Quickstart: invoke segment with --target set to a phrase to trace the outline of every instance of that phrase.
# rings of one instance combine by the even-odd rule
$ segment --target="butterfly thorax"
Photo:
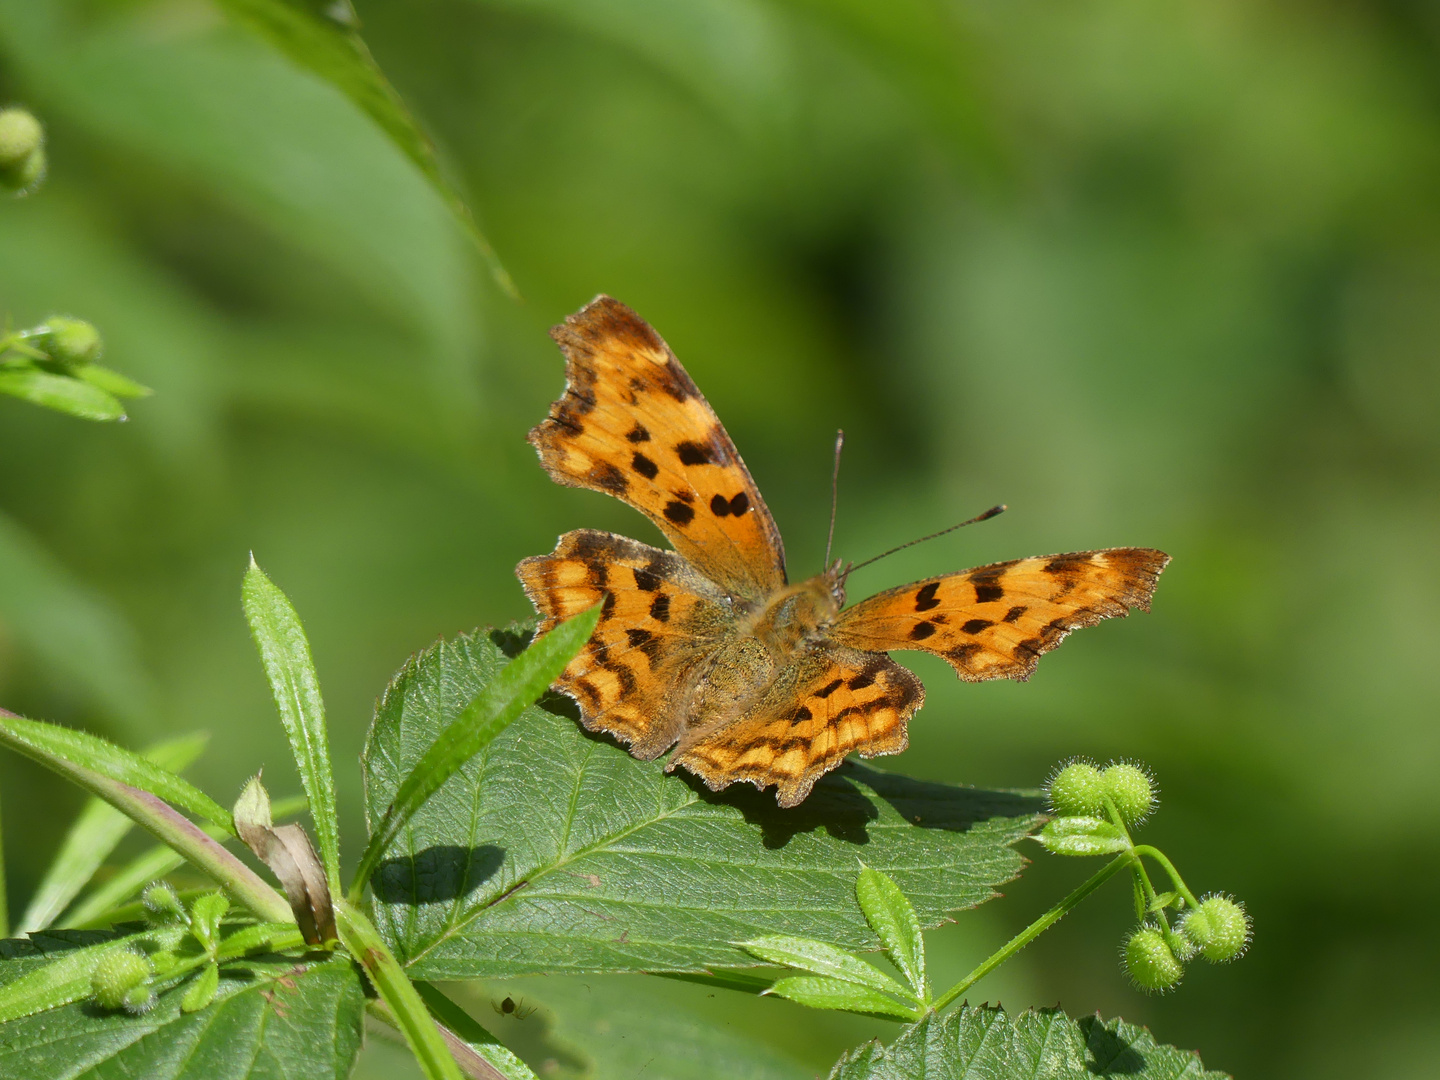
[[[807,642],[819,638],[844,604],[845,596],[834,567],[818,575],[777,592],[756,613],[747,630],[777,658],[786,657]]]

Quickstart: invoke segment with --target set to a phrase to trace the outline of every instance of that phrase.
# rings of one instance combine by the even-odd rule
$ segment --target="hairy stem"
[[[1136,862],[1134,855],[1128,850],[1117,855],[1112,861],[1038,918],[978,966],[958,983],[935,1000],[933,1008],[938,1012],[952,1003],[982,978],[1021,950],[1117,873]]]
[[[1161,865],[1171,880],[1176,889],[1192,908],[1199,906],[1199,901],[1187,886],[1170,860],[1160,851],[1151,845],[1141,845],[1134,848],[1136,855],[1151,858]]]

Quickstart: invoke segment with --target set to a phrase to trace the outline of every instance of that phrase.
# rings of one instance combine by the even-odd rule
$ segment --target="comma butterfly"
[[[566,357],[567,390],[528,437],[556,482],[612,494],[652,519],[675,549],[668,552],[615,534],[583,529],[564,534],[552,554],[523,559],[516,572],[542,618],[541,632],[603,600],[603,614],[590,641],[555,684],[578,702],[584,726],[617,736],[637,759],[650,760],[675,746],[666,771],[682,765],[716,791],[738,780],[776,788],[780,807],[796,806],[819,778],[853,751],[865,757],[897,753],[907,746],[907,721],[925,700],[921,681],[886,655],[889,650],[924,650],[948,660],[963,680],[1028,679],[1040,658],[1072,631],[1147,605],[1169,556],[1151,548],[1118,548],[1012,560],[903,585],[844,608],[847,567],[838,560],[807,581],[788,584],[781,537],[760,494],[723,426],[662,338],[629,308],[603,294],[551,332]]]

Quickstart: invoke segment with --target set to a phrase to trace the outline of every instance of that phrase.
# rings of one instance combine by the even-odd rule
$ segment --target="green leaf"
[[[155,1007],[141,1016],[101,1011],[84,1001],[0,1024],[0,1077],[63,1080],[114,1075],[159,1080],[236,1075],[237,1063],[245,1063],[242,1075],[344,1080],[349,1075],[360,1045],[364,998],[358,971],[347,956],[320,959],[248,958],[220,966],[215,998],[207,1008],[188,1014],[181,1009],[193,986],[184,982],[160,993]],[[18,941],[3,946],[18,958],[0,962],[0,983],[36,962]]]
[[[191,982],[181,1001],[181,1010],[185,1013],[195,1012],[205,1008],[213,1001],[219,985],[219,966],[212,962],[204,965],[199,976]]]
[[[137,940],[163,938],[173,944],[181,938],[182,930],[174,929],[169,931],[150,931],[120,937],[69,932],[54,934],[33,934],[28,942],[35,949],[26,959],[41,957],[34,963],[0,963],[0,1024],[87,999],[91,993],[91,977],[97,964],[106,954],[127,948]],[[5,948],[23,947],[24,942],[5,942]],[[53,951],[59,954],[52,958],[48,955]]]
[[[910,1020],[916,1020],[924,1011],[920,1005],[906,1005],[867,987],[828,978],[808,976],[799,976],[779,979],[767,993],[787,998],[812,1008],[838,1010]]]
[[[629,975],[526,979],[488,987],[492,994],[512,993],[520,1008],[540,1011],[521,1022],[506,1020],[517,1032],[536,1027],[546,1033],[547,1056],[573,1056],[590,1067],[583,1072],[586,1077],[649,1080],[814,1080],[816,1069],[791,1056],[793,1028],[783,1021],[779,1031],[758,1031],[729,1013],[717,1017],[717,1002],[704,993],[691,993],[667,980]]]
[[[219,0],[220,5],[235,19],[251,28],[287,57],[331,83],[367,114],[427,179],[488,262],[497,282],[511,295],[516,295],[514,285],[477,225],[465,201],[443,175],[432,144],[374,60],[358,31],[359,21],[349,0]]]
[[[468,1013],[434,986],[424,982],[414,984],[417,992],[434,1018],[448,1029],[453,1038],[447,1039],[447,1043],[466,1072],[473,1076],[487,1065],[504,1080],[536,1080],[535,1073],[511,1051]],[[462,1048],[480,1058],[484,1065],[472,1059],[468,1062],[461,1058]],[[459,1040],[463,1047],[457,1047],[453,1039]]]
[[[1195,1054],[1156,1043],[1147,1030],[1117,1020],[1106,1022],[1095,1016],[1074,1021],[1055,1009],[1028,1011],[1013,1019],[1000,1008],[964,1006],[943,1018],[929,1016],[907,1029],[888,1048],[874,1041],[850,1052],[835,1065],[829,1080],[959,1080],[975,1076],[995,1080],[1091,1080],[1097,1077],[1122,1077],[1129,1080],[1221,1080],[1226,1074],[1205,1070]]]
[[[742,943],[740,948],[761,960],[794,968],[907,998],[911,996],[898,982],[866,962],[823,942],[785,935],[770,935]]]
[[[398,791],[374,828],[352,886],[352,900],[361,894],[380,858],[413,814],[470,759],[486,747],[528,707],[541,697],[592,635],[601,613],[598,605],[560,624],[530,646],[485,684],[458,716],[442,730],[399,786]]]
[[[429,1080],[462,1080],[459,1069],[416,989],[375,929],[363,913],[343,900],[337,900],[335,907],[336,925],[343,945],[361,965],[397,1024],[416,1059]]]
[[[856,884],[857,900],[869,924],[880,939],[887,954],[905,976],[919,999],[928,1001],[928,989],[925,976],[924,945],[918,918],[908,899],[889,876],[862,864]]]
[[[134,825],[134,821],[103,800],[92,796],[84,806],[32,898],[17,928],[18,933],[23,934],[49,926],[75,897]],[[144,757],[161,768],[178,771],[192,763],[204,749],[209,736],[191,735],[158,744],[145,751]]]
[[[338,824],[323,702],[310,650],[299,616],[283,592],[263,573],[252,558],[242,586],[244,610],[271,686],[310,805],[310,810],[331,896],[340,895]]]
[[[1064,817],[1051,820],[1035,837],[1047,850],[1055,854],[1074,856],[1090,856],[1116,853],[1128,849],[1130,843],[1124,831],[1110,821],[1089,817]]]
[[[220,940],[220,924],[230,906],[229,900],[223,893],[211,892],[196,898],[191,907],[192,932],[197,940],[207,951],[217,948]]]
[[[136,895],[151,882],[164,877],[184,863],[184,857],[166,845],[157,845],[142,853],[109,876],[104,882],[82,898],[61,920],[65,925],[83,927],[98,921],[108,913]],[[303,811],[309,804],[303,796],[293,796],[274,802],[272,815],[278,819],[288,817]],[[205,833],[215,840],[225,836],[223,831],[213,826],[203,826]]]
[[[120,373],[99,365],[92,364],[73,369],[74,376],[116,397],[150,397],[154,391]]]
[[[85,786],[90,782],[82,774],[93,774],[149,792],[220,827],[233,835],[233,824],[229,813],[197,788],[178,776],[141,756],[93,735],[61,726],[18,717],[0,708],[0,745],[5,745]]]
[[[98,421],[122,420],[126,418],[124,407],[117,398],[105,390],[88,382],[35,369],[0,370],[0,392],[60,412],[83,419]]]
[[[852,949],[878,946],[853,898],[856,856],[889,873],[915,902],[922,925],[939,925],[953,912],[985,902],[1024,865],[1012,846],[1036,825],[1038,799],[916,781],[851,764],[826,777],[800,807],[781,811],[770,794],[739,784],[717,795],[683,774],[667,775],[658,763],[637,761],[610,741],[583,732],[568,701],[552,698],[530,708],[436,793],[389,849],[372,881],[376,922],[414,978],[459,979],[535,972],[698,971],[753,963],[734,943],[774,932],[812,938]],[[363,758],[368,817],[375,822],[431,743],[503,668],[514,636],[498,633],[439,642],[411,660],[382,698]]]

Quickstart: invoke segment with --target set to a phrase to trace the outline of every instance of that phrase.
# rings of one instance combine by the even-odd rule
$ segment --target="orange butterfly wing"
[[[567,391],[551,406],[550,417],[529,433],[545,468],[556,482],[612,494],[641,511],[657,525],[678,552],[731,595],[758,602],[786,583],[782,541],[770,514],[725,429],[662,338],[628,307],[603,294],[551,332],[566,357]]]
[[[1164,552],[1141,548],[1119,548],[1021,559],[994,564],[886,590],[842,612],[829,632],[833,641],[859,649],[877,651],[912,649],[935,653],[949,662],[964,681],[1008,678],[1023,681],[1031,675],[1041,655],[1057,646],[1070,631],[1116,616],[1125,616],[1131,607],[1147,610],[1159,575],[1170,559]]]
[[[554,685],[577,701],[585,727],[610,732],[629,745],[632,755],[649,761],[678,740],[690,711],[691,694],[722,642],[735,638],[733,613],[724,594],[673,552],[663,551],[621,536],[593,530],[576,530],[562,536],[553,554],[524,559],[516,569],[526,592],[544,618],[536,633],[545,633],[558,622],[603,602],[602,616],[587,646],[570,663]]]
[[[825,646],[803,653],[781,670],[743,716],[711,730],[701,730],[686,736],[667,765],[667,772],[680,765],[701,777],[715,791],[735,781],[748,781],[761,788],[776,784],[778,806],[792,807],[804,800],[819,777],[840,764],[851,751],[866,757],[903,752],[908,743],[906,721],[924,703],[924,687],[912,673],[884,656],[836,646]]]

